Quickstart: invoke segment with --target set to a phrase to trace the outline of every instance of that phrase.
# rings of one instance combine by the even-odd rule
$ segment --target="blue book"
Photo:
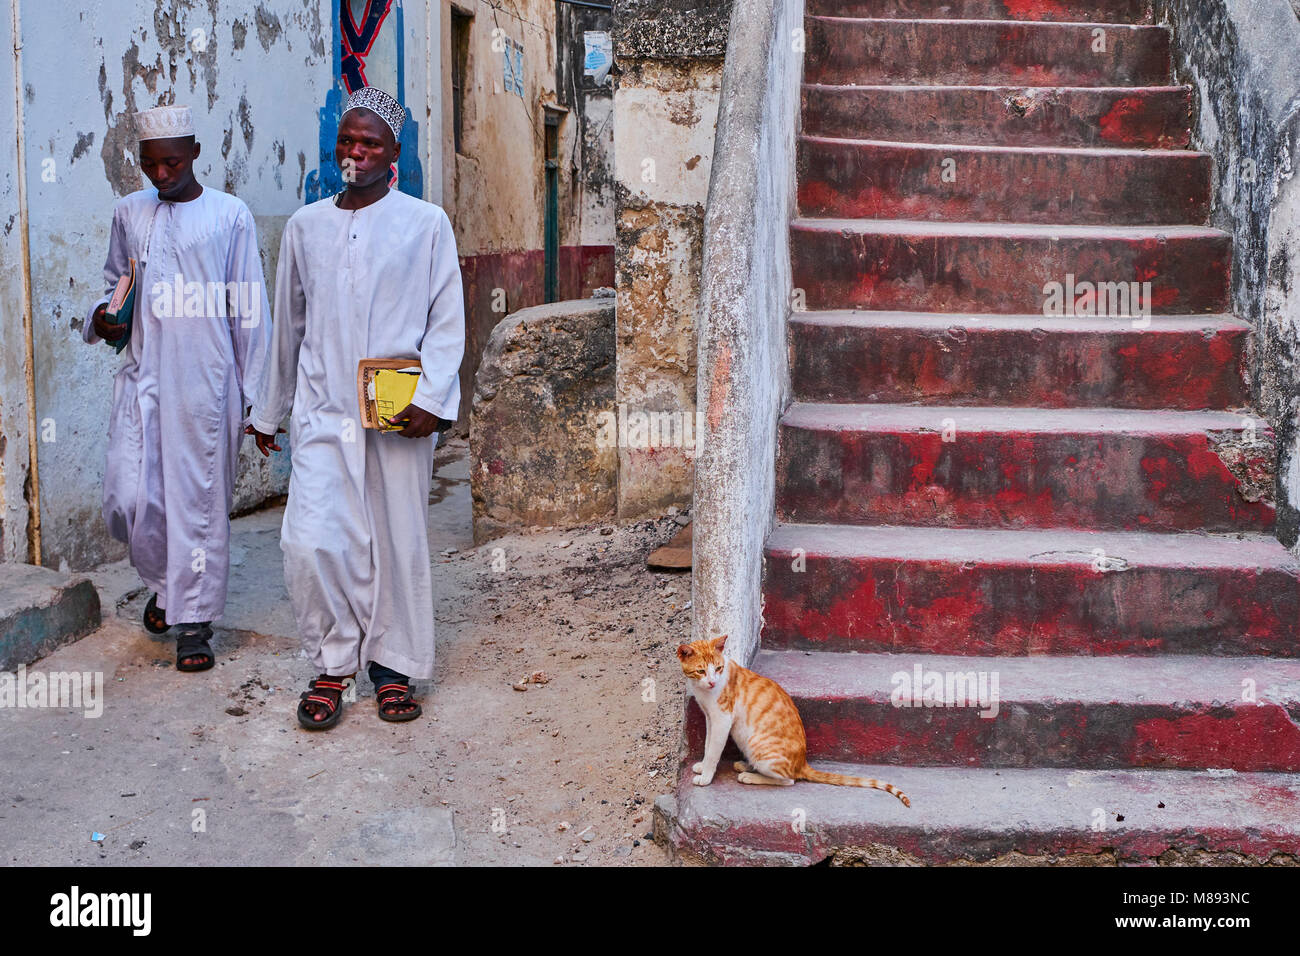
[[[129,271],[119,279],[105,311],[105,321],[112,324],[125,324],[125,330],[119,339],[107,340],[119,354],[128,344],[132,330],[135,298],[136,263],[134,259],[129,259]]]

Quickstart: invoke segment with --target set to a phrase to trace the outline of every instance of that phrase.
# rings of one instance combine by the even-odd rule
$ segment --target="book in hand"
[[[404,426],[390,424],[388,420],[403,410],[412,402],[421,372],[419,361],[412,359],[363,359],[359,362],[357,381],[361,420],[364,428],[386,431],[398,431]]]
[[[120,338],[110,340],[106,340],[119,354],[128,344],[132,330],[135,299],[136,263],[135,259],[129,259],[128,272],[120,277],[105,310],[104,321],[109,324],[123,324],[125,328]]]

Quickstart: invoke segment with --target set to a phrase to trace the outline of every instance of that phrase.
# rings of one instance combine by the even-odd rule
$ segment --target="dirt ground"
[[[438,715],[432,750],[448,767],[437,785],[452,806],[478,805],[483,824],[462,829],[466,862],[503,863],[514,861],[524,846],[553,860],[608,864],[665,863],[665,853],[648,840],[654,796],[670,789],[679,738],[684,686],[673,649],[690,636],[690,573],[650,572],[644,565],[648,553],[671,538],[688,518],[669,516],[659,520],[507,537],[448,557],[434,569],[447,571],[436,610],[440,628],[456,627],[456,639],[439,646],[440,662],[433,693]],[[489,814],[495,808],[504,808],[508,833],[492,834]]]
[[[426,715],[409,724],[378,721],[369,679],[359,676],[358,696],[335,729],[315,734],[298,728],[293,711],[314,670],[300,655],[283,583],[278,542],[282,508],[264,509],[233,521],[230,601],[214,642],[219,666],[202,674],[182,674],[174,670],[174,639],[149,635],[138,624],[147,595],[124,560],[91,574],[102,595],[105,623],[99,630],[31,667],[46,670],[104,670],[107,684],[103,717],[58,710],[0,711],[0,765],[28,767],[30,774],[10,776],[0,794],[0,851],[9,862],[82,864],[429,863],[464,865],[664,865],[668,856],[648,839],[654,796],[671,790],[684,688],[673,650],[690,633],[690,574],[647,571],[644,557],[686,523],[685,515],[508,536],[475,548],[471,540],[467,449],[462,439],[439,451],[430,511],[437,642],[436,679],[414,684]],[[195,807],[205,808],[207,827],[195,832]]]

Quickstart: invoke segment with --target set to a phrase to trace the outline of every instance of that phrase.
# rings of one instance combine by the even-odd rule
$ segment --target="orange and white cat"
[[[683,644],[676,650],[691,692],[705,714],[707,726],[704,759],[693,766],[693,784],[703,786],[711,783],[729,734],[747,759],[734,764],[740,783],[788,786],[798,780],[837,785],[879,789],[895,795],[903,804],[910,807],[909,797],[892,785],[869,778],[821,772],[808,766],[805,730],[794,702],[780,685],[724,657],[726,635],[714,639]]]

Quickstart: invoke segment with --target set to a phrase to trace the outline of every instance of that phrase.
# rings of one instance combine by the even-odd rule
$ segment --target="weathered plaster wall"
[[[1217,183],[1211,222],[1234,234],[1233,306],[1237,315],[1253,324],[1256,331],[1251,371],[1254,403],[1276,431],[1280,456],[1278,472],[1279,537],[1295,547],[1300,517],[1300,432],[1296,427],[1300,401],[1300,379],[1296,365],[1300,350],[1300,291],[1300,181],[1296,176],[1300,131],[1300,20],[1293,0],[1165,0],[1157,7],[1174,29],[1179,79],[1194,86],[1198,110],[1194,143],[1214,156]]]
[[[690,426],[689,443],[683,426],[653,445],[619,448],[619,516],[630,517],[691,501],[696,452],[696,314],[699,303],[704,217],[712,160],[730,0],[621,0],[617,3],[614,50],[618,73],[614,109],[617,233],[615,253],[618,365],[615,403],[630,414],[660,414]]]
[[[792,299],[788,225],[795,208],[795,143],[799,120],[799,84],[803,57],[791,40],[803,17],[803,0],[736,0],[731,19],[713,166],[704,229],[703,277],[699,315],[698,401],[705,414],[705,439],[697,461],[694,505],[693,632],[696,639],[729,634],[728,655],[744,662],[756,651],[761,622],[761,582],[764,540],[772,524],[777,423],[790,394],[785,332]]]
[[[445,4],[442,30],[444,87],[448,91],[442,118],[445,206],[453,224],[461,260],[468,323],[465,359],[461,368],[463,424],[468,422],[475,377],[488,336],[507,313],[544,302],[545,126],[546,106],[562,107],[558,133],[559,300],[583,297],[613,281],[613,236],[611,84],[597,85],[582,75],[582,31],[608,29],[609,13],[592,8],[562,8],[558,19],[554,0],[520,0],[507,6],[482,0],[458,0]],[[451,10],[471,15],[461,151],[455,151],[450,95],[452,81]],[[523,95],[506,87],[504,58],[507,46],[522,45]]]
[[[121,362],[109,349],[84,345],[79,335],[87,304],[102,292],[101,275],[113,200],[146,184],[137,169],[132,113],[164,102],[192,105],[203,151],[195,167],[202,182],[239,195],[255,213],[267,285],[273,283],[280,237],[286,218],[307,201],[330,191],[333,135],[343,94],[337,82],[343,39],[336,0],[122,0],[111,5],[21,3],[29,197],[31,221],[39,453],[45,564],[81,568],[122,555],[123,548],[108,537],[100,515],[101,479],[112,377]],[[363,65],[367,81],[399,92],[412,109],[415,141],[399,168],[402,189],[419,195],[441,180],[441,152],[426,135],[432,116],[441,127],[439,50],[423,41],[440,12],[416,1],[350,0],[351,14],[363,30],[369,14],[384,12]],[[12,511],[12,482],[26,438],[9,428],[22,378],[10,355],[23,339],[6,306],[4,377],[5,559],[16,557],[11,542],[27,518]],[[265,461],[245,444],[234,507],[239,511],[285,489],[287,456]],[[11,176],[0,170],[6,206],[17,203]],[[12,304],[12,269],[6,269],[0,302]],[[0,251],[9,265],[12,249],[7,235]],[[12,78],[4,94],[12,100]]]

